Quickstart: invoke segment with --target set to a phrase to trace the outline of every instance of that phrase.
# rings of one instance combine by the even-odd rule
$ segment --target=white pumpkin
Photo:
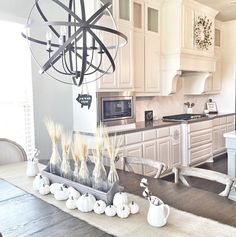
[[[73,210],[77,208],[76,203],[77,199],[73,199],[75,198],[73,196],[69,196],[69,198],[66,202],[66,207],[71,210]]]
[[[91,212],[93,209],[94,205],[96,201],[95,197],[93,195],[86,193],[79,197],[79,198],[76,203],[78,210],[82,212]]]
[[[129,205],[130,211],[131,214],[135,214],[139,212],[139,208],[138,204],[133,201],[131,201]]]
[[[43,184],[39,189],[39,193],[42,195],[46,195],[50,193],[50,189],[49,185],[47,185]]]
[[[126,193],[122,192],[119,192],[115,194],[113,200],[113,205],[117,207],[123,205],[123,204],[127,204],[128,206],[128,197]]]
[[[33,182],[33,188],[35,191],[39,191],[39,189],[43,184],[48,185],[50,185],[50,182],[48,178],[43,176],[41,175],[43,174],[38,173]]]
[[[60,190],[55,191],[54,196],[56,200],[63,201],[67,200],[69,197],[69,193],[68,188],[66,188],[62,186],[61,186]]]
[[[117,207],[117,215],[121,218],[127,218],[130,214],[130,209],[128,205],[124,204],[122,205]]]
[[[96,214],[103,214],[105,212],[106,204],[103,200],[99,200],[95,202],[93,209]]]
[[[78,199],[81,195],[80,194],[75,188],[71,187],[68,188],[70,195],[71,197],[72,195],[74,199]]]
[[[63,185],[64,184],[56,183],[52,183],[50,186],[50,192],[53,194],[55,194],[56,191],[60,190]]]
[[[110,217],[111,217],[115,216],[117,212],[117,208],[113,205],[110,205],[106,207],[105,210],[105,214]]]

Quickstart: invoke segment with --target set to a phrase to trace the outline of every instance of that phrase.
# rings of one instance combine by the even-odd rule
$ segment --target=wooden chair
[[[167,169],[167,165],[166,164],[161,162],[148,159],[141,158],[135,157],[124,157],[126,156],[122,157],[123,161],[123,170],[126,170],[126,166],[128,170],[129,171],[134,172],[134,170],[131,165],[133,164],[137,165],[148,166],[155,169],[156,170],[156,174],[155,174],[154,178],[159,178],[163,172],[164,173]]]
[[[232,187],[233,187],[234,181],[234,179],[229,176],[225,174],[210,170],[203,169],[199,168],[191,167],[178,166],[173,168],[173,171],[175,175],[175,183],[178,183],[180,179],[184,185],[189,187],[190,186],[184,176],[188,176],[195,177],[217,182],[225,185],[225,189],[220,193],[218,194],[221,196],[228,197]]]
[[[0,138],[0,165],[4,164],[17,162],[20,161],[25,161],[27,160],[27,156],[25,151],[20,145],[13,141],[5,138]]]

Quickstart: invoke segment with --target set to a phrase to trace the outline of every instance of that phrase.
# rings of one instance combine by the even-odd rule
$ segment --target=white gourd
[[[113,200],[113,205],[117,207],[123,205],[123,204],[127,204],[128,206],[128,197],[126,193],[122,192],[119,192],[115,194]]]
[[[43,184],[48,185],[50,185],[50,182],[48,178],[43,176],[41,175],[43,174],[37,174],[37,175],[34,180],[33,183],[33,188],[35,191],[39,191],[39,189]]]
[[[55,199],[60,201],[64,201],[68,199],[69,197],[69,193],[68,188],[66,188],[62,186],[59,191],[58,189],[54,194]]]
[[[131,201],[129,205],[130,211],[131,214],[135,214],[139,212],[139,208],[138,204],[133,201]]]
[[[76,204],[79,211],[84,212],[89,212],[93,211],[93,208],[96,201],[95,197],[93,195],[86,193],[79,197],[79,199],[78,199]]]
[[[123,218],[127,218],[130,214],[130,209],[128,205],[124,204],[122,205],[117,207],[117,213],[118,217]]]
[[[72,195],[74,199],[78,199],[81,195],[75,188],[71,187],[68,188],[70,195],[71,197]]]
[[[43,184],[39,189],[39,193],[42,195],[46,195],[50,193],[50,189],[49,185],[47,185]]]
[[[106,204],[103,200],[99,200],[95,202],[93,209],[96,214],[103,214],[105,212]]]
[[[66,207],[71,210],[73,210],[77,208],[76,203],[77,200],[76,199],[75,200],[73,196],[69,196],[69,198],[66,202]]]
[[[110,205],[106,207],[105,210],[105,214],[110,217],[111,217],[115,216],[117,212],[117,208],[113,205]]]
[[[50,186],[50,192],[53,194],[55,194],[56,191],[60,190],[60,189],[63,185],[64,184],[56,183],[52,183]]]

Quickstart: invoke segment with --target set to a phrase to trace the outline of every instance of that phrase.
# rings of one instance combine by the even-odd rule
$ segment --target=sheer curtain
[[[31,157],[33,153],[35,145],[34,138],[33,105],[32,88],[31,59],[26,40],[20,35],[23,28],[22,24],[4,21],[0,21],[0,29],[1,33],[0,40],[0,137],[8,138],[17,142],[25,149],[28,157]]]

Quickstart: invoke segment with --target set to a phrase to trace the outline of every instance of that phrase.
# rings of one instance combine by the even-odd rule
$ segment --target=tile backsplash
[[[202,113],[205,108],[205,103],[211,98],[209,95],[193,96],[184,96],[183,91],[183,80],[179,78],[177,85],[177,92],[174,94],[170,96],[166,96],[146,97],[137,97],[136,100],[136,121],[144,121],[144,111],[147,110],[153,110],[153,113],[154,119],[160,119],[164,116],[174,114],[186,113],[186,106],[183,104],[188,101],[195,104],[193,108],[193,113]]]

